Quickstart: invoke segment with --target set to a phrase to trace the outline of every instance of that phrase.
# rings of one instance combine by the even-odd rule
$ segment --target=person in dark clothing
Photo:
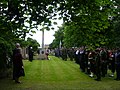
[[[90,74],[90,69],[88,63],[88,57],[89,51],[86,50],[85,53],[85,72],[86,74]]]
[[[69,57],[71,61],[73,61],[74,55],[74,50],[75,49],[71,48],[69,49],[68,50],[68,57]]]
[[[100,52],[100,59],[102,64],[100,65],[102,65],[101,68],[102,77],[106,77],[105,76],[107,73],[107,61],[108,63],[107,58],[107,50],[106,52],[105,48],[102,48]]]
[[[55,48],[54,52],[56,57],[60,57],[61,56],[60,49],[59,48]]]
[[[120,49],[119,49],[116,54],[116,58],[115,62],[116,66],[116,79],[114,80],[118,80],[116,81],[120,80]]]
[[[67,61],[67,49],[63,47],[62,50],[62,59],[66,61]]]
[[[82,72],[85,72],[85,51],[83,47],[81,47],[78,54],[79,62],[80,68]]]
[[[110,50],[108,51],[109,57],[109,65],[108,65],[111,72],[112,73],[108,76],[113,77],[114,76],[115,70],[115,51],[114,50]]]
[[[74,55],[75,63],[79,64],[79,57],[78,52],[79,54],[79,49],[77,47],[75,51],[74,50]]]
[[[96,65],[95,64],[96,68],[95,66],[96,72],[96,77],[98,77],[94,80],[99,81],[101,81],[101,62],[99,52],[98,48],[95,52],[96,54],[95,61],[97,62],[95,63]]]
[[[33,57],[33,50],[31,46],[29,48],[29,61],[31,61],[32,63]]]
[[[21,52],[20,45],[18,42],[16,45],[16,47],[13,51],[13,81],[14,79],[16,83],[20,83],[19,78],[20,76],[24,76],[24,72],[22,74],[21,70],[24,71],[23,67],[23,65],[22,58],[23,60]]]

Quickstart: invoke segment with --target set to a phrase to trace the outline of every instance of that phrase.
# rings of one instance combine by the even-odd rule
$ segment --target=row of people
[[[77,56],[76,62],[80,65],[80,69],[84,72],[90,74],[89,76],[92,77],[95,75],[98,77],[94,80],[101,81],[101,77],[105,77],[106,73],[107,75],[108,69],[111,70],[112,73],[111,76],[114,76],[116,70],[116,80],[120,80],[120,51],[119,49],[115,50],[107,50],[104,48],[97,48],[97,49],[93,51],[94,50],[87,51],[83,48],[80,48],[80,49],[76,51],[76,58]]]
[[[87,50],[83,47],[79,47],[81,48],[70,49],[62,48],[60,51],[59,49],[57,53],[59,53],[59,57],[63,57],[61,58],[66,61],[68,56],[72,62],[73,58],[78,65],[79,63],[80,69],[81,71],[86,73],[91,77],[97,76],[95,77],[98,77],[94,80],[101,81],[101,77],[105,77],[107,74],[109,69],[110,72],[111,70],[111,75],[109,75],[113,77],[115,73],[116,70],[116,80],[120,80],[120,49],[107,50],[104,48],[98,48],[95,50]]]

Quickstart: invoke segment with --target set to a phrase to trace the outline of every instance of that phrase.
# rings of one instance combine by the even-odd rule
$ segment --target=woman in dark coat
[[[116,79],[115,80],[119,81],[120,79],[120,49],[119,49],[116,54],[116,58],[115,62],[116,66]]]
[[[16,45],[16,47],[13,51],[13,79],[14,79],[16,83],[20,83],[19,78],[20,76],[24,76],[24,72],[22,58],[23,60],[21,52],[20,45],[18,42]]]

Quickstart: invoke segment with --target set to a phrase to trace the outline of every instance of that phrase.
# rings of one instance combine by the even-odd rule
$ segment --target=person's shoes
[[[15,81],[15,83],[22,83],[19,81]]]
[[[97,81],[101,81],[101,79],[94,79]]]
[[[120,81],[120,79],[117,78],[113,80]]]

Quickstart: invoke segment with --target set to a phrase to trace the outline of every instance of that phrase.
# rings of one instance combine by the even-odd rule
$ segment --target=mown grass
[[[114,78],[106,77],[101,79],[103,80],[99,82],[94,80],[94,79],[89,77],[85,74],[79,70],[79,65],[76,64],[72,61],[64,61],[60,59],[53,56],[50,56],[51,60],[33,60],[33,62],[29,62],[28,60],[24,60],[24,67],[26,76],[25,77],[21,77],[20,79],[22,82],[21,84],[17,84],[13,82],[11,78],[1,79],[0,82],[0,90],[120,90],[120,81],[115,81]]]

